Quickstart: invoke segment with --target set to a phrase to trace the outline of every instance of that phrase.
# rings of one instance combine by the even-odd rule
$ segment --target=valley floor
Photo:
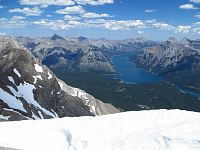
[[[200,150],[200,113],[177,110],[153,110],[149,111],[128,112],[96,117],[77,117],[71,118],[69,117],[56,119],[29,121],[4,122],[0,123],[0,146],[21,149],[32,150],[30,149],[45,150],[43,149],[54,150],[56,149],[61,150],[108,150],[161,150],[191,150],[189,149]]]

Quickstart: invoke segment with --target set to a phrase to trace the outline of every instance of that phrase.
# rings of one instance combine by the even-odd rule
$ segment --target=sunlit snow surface
[[[43,70],[42,66],[38,65],[39,64],[34,64],[35,66],[35,70],[38,72],[43,72]]]
[[[68,117],[60,119],[41,120],[33,121],[6,122],[0,123],[0,146],[7,147],[30,150],[71,150],[188,150],[192,149],[196,150],[200,150],[200,114],[198,113],[176,110],[156,110],[153,111],[129,112],[111,115],[96,117],[88,117],[70,118]]]

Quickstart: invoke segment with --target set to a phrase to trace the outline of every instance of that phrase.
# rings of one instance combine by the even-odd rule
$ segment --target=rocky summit
[[[29,52],[21,48],[16,41],[11,38],[1,38],[0,41],[0,121],[11,120],[40,119],[60,117],[69,116],[90,116],[106,114],[112,113],[119,112],[116,108],[109,104],[106,104],[96,99],[92,96],[79,89],[71,87],[67,85],[62,81],[57,78],[47,67],[43,65]]]

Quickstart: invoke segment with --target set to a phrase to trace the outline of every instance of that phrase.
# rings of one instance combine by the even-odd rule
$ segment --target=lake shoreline
[[[117,73],[112,75],[113,77],[113,79],[117,79],[120,80],[121,83],[130,84],[148,83],[152,82],[152,83],[156,82],[160,82],[163,81],[170,84],[174,86],[176,86],[177,90],[178,88],[180,92],[189,94],[196,97],[200,100],[200,93],[197,92],[187,88],[183,87],[180,86],[165,80],[164,77],[163,77],[152,72],[148,70],[146,70],[142,68],[137,67],[134,63],[130,62],[130,60],[129,59],[132,54],[122,54],[118,55],[112,56],[111,61],[115,68],[117,72]],[[131,74],[132,74],[136,75],[134,76],[140,75],[142,76],[143,72],[147,78],[149,74],[149,80],[145,80],[141,78],[137,78],[137,76],[134,80],[134,78]],[[151,81],[152,74],[154,77],[158,77],[158,80],[154,80],[156,79],[154,78],[153,77]],[[136,72],[137,73],[138,70],[140,70],[140,74],[133,74]],[[130,74],[130,76],[130,78],[129,78],[127,74]],[[132,67],[133,71],[130,70]],[[127,69],[124,67],[128,67]],[[127,58],[122,58],[125,57]],[[125,76],[123,75],[126,74]],[[137,80],[140,79],[142,80]],[[130,66],[131,64],[131,68]]]

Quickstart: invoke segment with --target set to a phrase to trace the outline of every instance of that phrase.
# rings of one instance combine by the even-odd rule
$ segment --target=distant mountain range
[[[41,38],[37,38],[35,39],[27,37],[19,37],[15,38],[21,46],[27,49],[44,64],[51,68],[63,68],[68,70],[89,71],[99,71],[109,73],[116,72],[109,58],[110,55],[122,53],[133,52],[137,52],[142,50],[140,49],[147,46],[151,46],[155,44],[155,42],[142,38],[122,40],[117,40],[95,39],[89,39],[85,37],[71,38],[64,38],[56,34],[51,37]]]
[[[151,71],[157,74],[164,75],[168,80],[173,82],[174,83],[188,87],[193,88],[200,91],[200,40],[192,40],[185,38],[180,41],[178,41],[174,38],[170,38],[165,42],[157,43],[157,45],[149,47],[144,48],[142,51],[136,58],[132,59],[138,66]]]
[[[92,96],[79,89],[71,87],[67,85],[62,81],[57,78],[47,67],[43,65],[29,52],[21,48],[16,41],[11,38],[0,38],[0,121],[7,120],[39,119],[59,117],[70,116],[90,116],[106,114],[117,112],[120,112],[110,104],[106,104],[96,99]]]
[[[66,70],[75,71],[80,71],[84,72],[93,71],[109,73],[115,72],[115,68],[111,62],[112,55],[127,53],[134,53],[136,57],[131,60],[135,63],[140,67],[150,71],[157,74],[164,75],[166,79],[176,84],[183,86],[192,88],[196,90],[200,91],[200,77],[199,79],[200,71],[200,40],[192,40],[185,38],[178,42],[175,38],[169,38],[166,42],[162,42],[152,41],[144,38],[140,38],[121,40],[108,40],[103,38],[101,39],[92,39],[84,37],[72,38],[64,38],[56,34],[51,37],[41,38],[36,38],[36,39],[25,37],[17,37],[16,39],[21,46],[27,49],[44,64],[51,68],[61,68]]]

